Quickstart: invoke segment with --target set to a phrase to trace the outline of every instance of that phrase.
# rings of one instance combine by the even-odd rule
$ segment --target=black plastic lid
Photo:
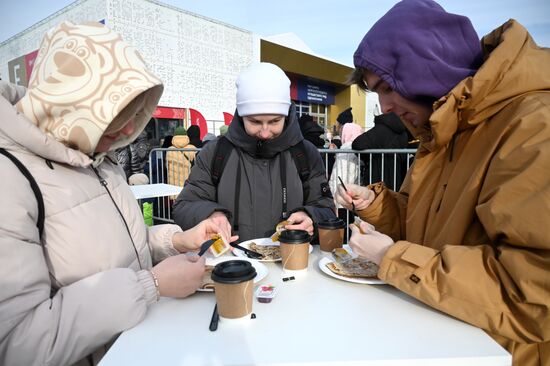
[[[220,283],[229,284],[235,284],[245,282],[256,277],[256,271],[250,262],[242,260],[230,260],[217,264],[213,269],[211,277],[213,281]]]
[[[323,229],[340,229],[345,227],[345,223],[342,219],[336,218],[332,218],[318,223],[316,227]]]
[[[309,243],[311,239],[311,238],[307,232],[308,231],[302,230],[283,230],[280,235],[279,240],[281,243],[292,244]]]

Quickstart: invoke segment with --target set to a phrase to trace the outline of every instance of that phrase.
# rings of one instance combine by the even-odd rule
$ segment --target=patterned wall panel
[[[20,34],[17,37],[11,38],[0,44],[0,77],[4,80],[9,80],[8,62],[30,53],[38,49],[45,33],[63,21],[68,20],[77,23],[87,21],[99,21],[106,18],[106,0],[82,0],[73,3],[65,8],[31,27]]]
[[[137,47],[155,74],[163,80],[166,88],[159,104],[165,106],[193,108],[199,110],[207,120],[223,120],[223,111],[233,113],[235,106],[235,81],[239,72],[253,61],[253,34],[249,32],[174,8],[146,0],[137,0],[130,2],[123,0],[110,0],[108,4],[108,24],[123,35],[123,38]]]
[[[5,80],[9,79],[8,62],[25,55],[37,49],[45,32],[52,27],[65,20],[76,22],[105,19],[107,25],[122,34],[123,38],[139,50],[153,71],[164,81],[165,89],[160,105],[164,106],[193,108],[199,110],[207,120],[223,121],[223,112],[233,113],[235,108],[235,81],[239,72],[257,58],[253,49],[253,33],[150,0],[81,0],[72,4],[35,25],[17,37],[9,40],[0,45],[0,77]]]

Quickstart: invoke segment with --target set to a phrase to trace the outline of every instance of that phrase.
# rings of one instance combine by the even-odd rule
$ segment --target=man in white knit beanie
[[[271,114],[284,116],[288,116],[290,104],[290,81],[284,72],[276,65],[269,63],[258,63],[250,67],[241,73],[236,81],[237,93],[237,108],[238,112],[241,117],[263,114]]]
[[[285,228],[303,230],[310,235],[314,235],[314,222],[334,218],[333,203],[320,154],[314,146],[302,136],[294,107],[290,97],[290,81],[282,69],[272,63],[256,63],[244,70],[236,80],[236,98],[237,110],[226,135],[219,138],[217,142],[206,145],[197,156],[197,160],[186,185],[174,207],[174,220],[183,228],[192,227],[195,221],[211,217],[229,236],[232,231],[238,233],[241,241],[271,236],[278,222],[285,220],[290,222]],[[298,149],[303,159],[309,170],[307,177],[300,175],[293,154]],[[229,146],[223,152],[219,145]],[[216,161],[224,162],[216,165]]]

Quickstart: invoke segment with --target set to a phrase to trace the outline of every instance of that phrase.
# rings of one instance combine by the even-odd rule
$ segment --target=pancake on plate
[[[249,248],[249,249],[258,253],[262,255],[261,261],[262,260],[277,260],[281,259],[280,248],[280,246],[270,245],[259,245],[254,242],[251,242]]]
[[[329,270],[338,275],[348,277],[371,278],[377,278],[377,274],[379,269],[379,266],[373,262],[363,258],[358,257],[354,258],[347,252],[344,254],[345,249],[340,248],[333,250],[333,255],[336,261],[331,262],[326,265]]]

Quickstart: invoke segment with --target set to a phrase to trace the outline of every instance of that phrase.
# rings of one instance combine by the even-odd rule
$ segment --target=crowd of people
[[[380,265],[378,278],[430,306],[484,330],[512,354],[514,365],[548,365],[550,361],[550,230],[546,221],[550,214],[550,70],[550,50],[538,47],[524,27],[512,19],[480,39],[468,18],[447,12],[433,0],[404,0],[397,3],[368,30],[354,54],[355,71],[348,82],[379,95],[383,115],[376,117],[374,128],[363,133],[350,108],[339,114],[334,133],[328,144],[320,136],[328,134],[309,116],[297,116],[290,95],[290,80],[277,65],[256,62],[238,74],[235,117],[221,137],[200,141],[198,127],[177,128],[162,146],[203,148],[200,152],[166,153],[166,175],[173,184],[185,185],[174,206],[175,224],[145,226],[141,211],[127,183],[139,180],[146,168],[140,163],[149,148],[142,134],[163,92],[163,83],[147,68],[138,52],[102,23],[63,23],[50,31],[42,44],[27,89],[0,81],[0,165],[5,177],[0,182],[0,282],[0,365],[97,364],[117,335],[141,322],[150,306],[162,296],[184,298],[198,290],[205,268],[204,259],[194,255],[202,242],[219,233],[228,242],[268,236],[279,221],[287,220],[286,229],[302,229],[315,236],[317,222],[335,217],[335,203],[354,212],[364,222],[353,228],[349,244],[355,253]],[[318,148],[365,149],[385,147],[408,148],[414,138],[420,142],[411,167],[401,162],[339,154],[328,173]],[[112,69],[84,68],[55,44],[70,44],[90,50],[88,62],[110,63]],[[362,171],[392,171],[386,164],[400,167],[395,176],[378,175],[365,182],[356,173]],[[55,73],[68,75],[61,81],[41,76]],[[108,98],[123,87],[122,98]],[[338,182],[338,176],[346,182],[346,189]]]

